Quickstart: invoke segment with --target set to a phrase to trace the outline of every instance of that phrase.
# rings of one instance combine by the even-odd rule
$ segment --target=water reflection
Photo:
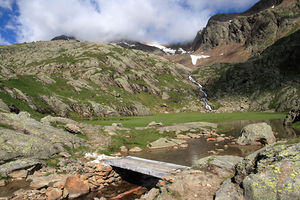
[[[246,156],[262,147],[260,146],[246,146],[232,145],[228,145],[228,148],[224,148],[224,145],[228,144],[230,141],[219,142],[217,147],[214,142],[207,142],[205,138],[201,138],[199,139],[192,139],[188,141],[188,148],[180,149],[164,149],[142,152],[136,153],[132,155],[144,158],[161,161],[190,166],[194,163],[193,162],[199,159],[211,155],[207,152],[212,150],[217,151],[217,149],[224,149],[224,151],[219,153],[219,155],[227,155]],[[242,128],[247,125],[254,123],[265,122],[269,124],[272,128],[276,135],[276,138],[282,139],[283,138],[291,138],[299,136],[300,134],[294,130],[290,128],[284,127],[282,124],[282,120],[245,120],[239,120],[237,121],[223,122],[219,124],[225,125],[229,125],[234,128],[226,133],[227,136],[231,136],[238,137]]]

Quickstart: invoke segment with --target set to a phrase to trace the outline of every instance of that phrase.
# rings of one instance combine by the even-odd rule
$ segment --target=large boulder
[[[88,193],[90,188],[89,189],[89,185],[87,181],[84,181],[79,178],[75,176],[71,176],[69,177],[68,177],[65,183],[64,187],[67,191],[69,195],[67,196],[71,199],[73,199]]]
[[[235,170],[235,165],[243,160],[243,158],[238,156],[235,156],[226,155],[222,156],[210,156],[197,160],[193,165],[194,168],[202,168],[212,170],[218,174],[218,175],[223,177],[227,177],[234,174]]]
[[[45,139],[31,135],[25,134],[22,132],[20,132],[12,130],[0,128],[0,161],[5,161],[13,159],[19,157],[30,157],[42,159],[46,159],[50,156],[54,154],[59,152],[59,149],[55,147],[56,146],[51,143],[52,142]]]
[[[243,184],[245,199],[253,200],[264,199],[281,199],[298,200],[300,195],[300,153],[299,155],[300,147],[300,143],[290,145],[280,145],[272,146],[258,152],[254,158],[252,156],[245,159],[243,163],[236,166],[236,175],[233,180],[239,184]]]
[[[252,145],[264,143],[271,144],[277,141],[273,133],[271,126],[266,123],[257,123],[255,124],[251,124],[244,127],[241,132],[241,136],[238,138],[237,143],[240,145]]]

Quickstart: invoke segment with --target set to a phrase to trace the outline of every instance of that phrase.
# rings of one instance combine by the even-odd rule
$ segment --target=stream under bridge
[[[113,167],[117,167],[123,169],[129,170],[143,174],[144,174],[158,178],[160,178],[168,176],[177,171],[180,170],[190,169],[190,167],[175,164],[152,160],[136,157],[131,156],[127,156],[127,157],[116,158],[112,158],[104,159],[104,162],[109,165]]]

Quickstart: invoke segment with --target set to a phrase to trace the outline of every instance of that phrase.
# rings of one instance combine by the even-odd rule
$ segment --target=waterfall
[[[207,93],[201,88],[203,88],[201,84],[196,81],[190,74],[189,76],[189,80],[195,84],[199,86],[200,92],[202,92],[204,96],[205,97],[201,98],[201,102],[202,100],[205,104],[205,108],[210,111],[212,111],[212,109],[210,105],[208,104]]]

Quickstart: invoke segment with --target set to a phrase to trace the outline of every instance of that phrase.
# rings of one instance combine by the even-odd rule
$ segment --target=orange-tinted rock
[[[48,200],[54,200],[58,199],[62,197],[62,191],[61,189],[49,187],[49,189],[48,187],[46,193]]]
[[[68,192],[69,194],[69,198],[73,199],[83,195],[89,193],[89,189],[90,189],[87,181],[85,181],[81,180],[78,176],[72,176],[68,177],[65,184],[65,188]]]

